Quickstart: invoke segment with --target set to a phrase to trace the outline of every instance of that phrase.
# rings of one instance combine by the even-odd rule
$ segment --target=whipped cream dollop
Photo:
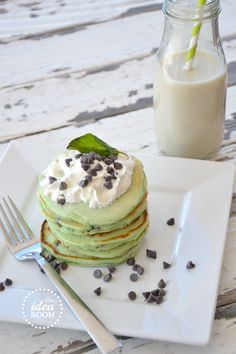
[[[120,154],[116,157],[113,156],[103,157],[95,153],[81,154],[74,150],[68,150],[55,158],[41,176],[40,181],[40,186],[45,196],[50,197],[52,201],[62,204],[69,203],[76,203],[83,202],[88,204],[90,208],[99,208],[106,207],[127,191],[131,184],[132,176],[135,163],[133,158],[124,154]]]

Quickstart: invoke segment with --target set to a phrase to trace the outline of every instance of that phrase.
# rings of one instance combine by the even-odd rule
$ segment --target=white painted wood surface
[[[0,6],[0,157],[10,140],[17,139],[24,141],[41,142],[47,144],[63,141],[67,142],[74,137],[89,131],[95,133],[119,148],[135,153],[141,151],[158,153],[153,130],[152,87],[156,48],[159,44],[162,32],[163,16],[160,10],[161,1],[145,0],[52,0],[45,1],[34,0],[2,0]],[[211,343],[206,349],[131,338],[123,339],[124,353],[147,354],[236,354],[236,348],[236,205],[234,197],[219,291],[220,295],[214,323]],[[0,323],[0,354],[53,354],[99,353],[85,333],[65,330],[54,329],[43,331],[32,329],[27,326],[4,323]],[[224,48],[229,66],[229,86],[227,96],[226,131],[224,145],[215,159],[236,161],[236,33],[235,20],[236,4],[235,0],[222,0],[222,14],[220,20],[220,26]]]

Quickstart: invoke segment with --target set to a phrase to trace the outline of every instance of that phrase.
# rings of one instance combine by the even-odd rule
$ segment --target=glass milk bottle
[[[220,12],[219,0],[208,0],[205,6],[196,7],[197,0],[165,0],[163,6],[165,17],[164,31],[157,57],[157,63],[154,82],[154,114],[156,135],[159,148],[164,155],[192,158],[207,159],[213,156],[221,146],[224,132],[225,100],[226,95],[227,73],[225,58],[219,37],[218,22],[218,16]],[[196,39],[192,38],[194,33],[193,26],[195,26],[195,32],[200,28],[195,57],[186,65],[188,49],[196,44]]]

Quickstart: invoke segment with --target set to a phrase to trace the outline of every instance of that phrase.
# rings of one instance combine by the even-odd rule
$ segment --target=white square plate
[[[113,333],[117,334],[199,345],[208,344],[216,303],[218,286],[228,222],[235,166],[230,163],[223,163],[152,156],[141,156],[148,180],[150,227],[136,261],[144,267],[145,272],[135,284],[128,279],[132,269],[127,264],[119,265],[109,284],[93,277],[93,268],[86,268],[71,266],[62,275],[84,301]],[[0,163],[0,195],[11,195],[21,210],[33,231],[38,236],[42,219],[36,201],[37,179],[39,174],[47,165],[53,157],[64,150],[64,145],[57,146],[21,143],[14,143],[7,150]],[[0,281],[8,277],[14,280],[14,285],[0,294],[0,321],[24,322],[21,312],[21,305],[25,295],[32,289],[40,287],[53,288],[45,275],[41,273],[34,262],[18,262],[9,254],[1,239],[0,248]],[[147,304],[141,293],[155,288],[162,277],[167,283],[165,300],[161,305]],[[58,323],[58,327],[76,329],[82,329],[81,325],[64,303],[63,319]],[[156,249],[158,256],[156,260],[145,257],[146,248]],[[130,290],[134,290],[138,296],[133,302],[128,299],[127,294]],[[92,291],[100,285],[102,288],[102,295],[98,298]],[[186,270],[186,264],[191,259],[197,266],[191,270]],[[173,265],[170,269],[163,269],[162,264],[163,259]],[[165,223],[171,217],[175,218],[176,224],[171,227]]]

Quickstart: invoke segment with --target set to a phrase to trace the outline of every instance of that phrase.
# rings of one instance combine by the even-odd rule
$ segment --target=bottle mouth
[[[214,18],[218,16],[221,10],[220,5],[220,0],[207,0],[206,4],[202,6],[197,6],[197,0],[164,0],[163,7],[162,7],[164,14],[172,17],[178,19],[189,21],[201,21]]]

